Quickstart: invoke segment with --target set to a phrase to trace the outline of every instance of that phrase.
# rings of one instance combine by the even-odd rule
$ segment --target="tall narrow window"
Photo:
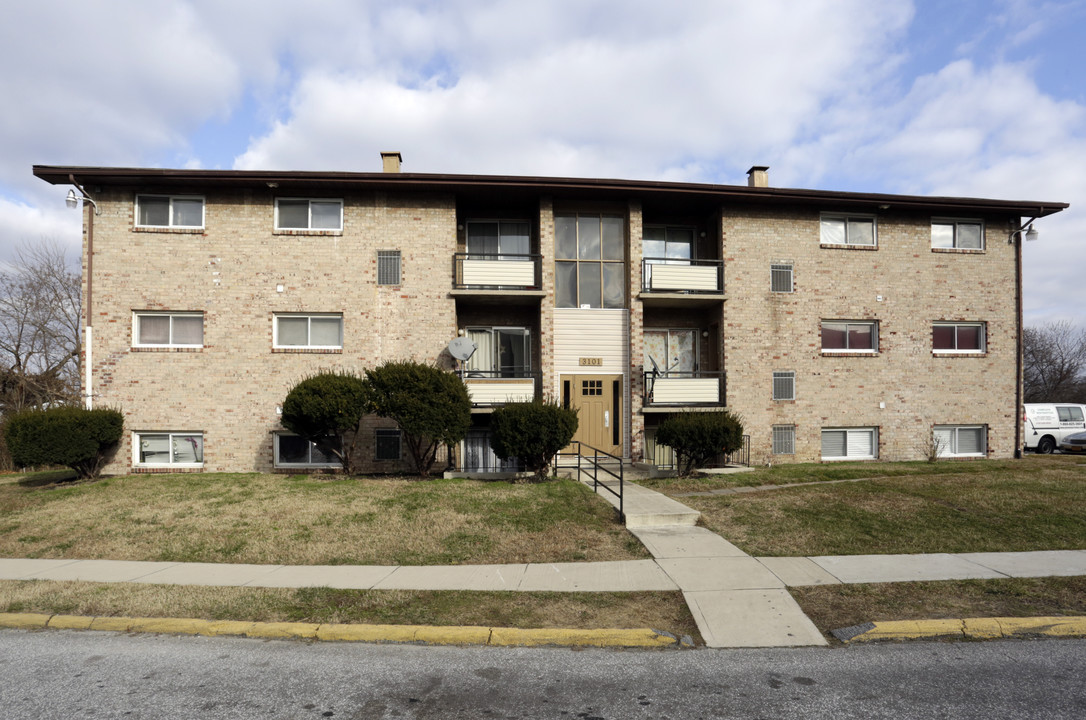
[[[556,307],[582,308],[625,308],[625,223],[623,217],[594,215],[567,215],[555,217],[556,248]]]
[[[401,285],[401,254],[399,250],[385,250],[377,252],[378,260],[377,285]]]
[[[786,454],[790,455],[795,453],[795,425],[776,425],[772,427],[772,454]]]

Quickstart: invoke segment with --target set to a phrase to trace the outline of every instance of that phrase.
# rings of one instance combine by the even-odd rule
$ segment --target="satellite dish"
[[[466,337],[458,336],[449,342],[448,349],[452,357],[462,362],[467,360],[473,355],[477,348],[477,344]]]

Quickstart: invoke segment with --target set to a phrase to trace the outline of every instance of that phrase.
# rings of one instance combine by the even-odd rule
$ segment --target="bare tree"
[[[0,414],[6,415],[27,408],[77,402],[79,393],[80,323],[81,276],[55,240],[43,240],[40,244],[20,246],[13,264],[0,268]]]
[[[1035,328],[1025,328],[1023,334],[1023,352],[1024,356],[1023,377],[1025,402],[1086,402],[1086,329],[1078,328],[1067,321],[1049,323]]]

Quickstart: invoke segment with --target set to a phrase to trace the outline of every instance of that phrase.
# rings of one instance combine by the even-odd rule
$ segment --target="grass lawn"
[[[411,565],[624,560],[650,557],[619,522],[612,507],[583,486],[571,481],[520,485],[459,479],[419,481],[413,479],[261,474],[192,474],[123,476],[82,483],[55,483],[63,475],[0,476],[0,557],[109,559],[270,564],[407,564]]]
[[[796,478],[826,479],[827,471],[839,476],[864,471],[870,479],[862,482],[807,486],[732,495],[681,497],[682,502],[702,512],[702,524],[755,556],[788,556],[1086,549],[1086,461],[1072,456],[1030,457],[1018,461],[824,465],[799,465],[731,476],[752,485],[763,484],[767,472],[784,482],[797,482]]]
[[[321,588],[281,589],[148,585],[105,583],[34,581],[0,581],[0,612],[32,612],[94,616],[179,617],[271,622],[284,621],[327,623],[414,624],[449,626],[468,625],[531,628],[623,628],[648,627],[701,639],[680,592],[593,593],[537,593],[434,591],[370,591]]]

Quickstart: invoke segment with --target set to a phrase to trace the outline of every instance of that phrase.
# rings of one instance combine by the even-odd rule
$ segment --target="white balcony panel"
[[[535,263],[530,260],[476,260],[464,259],[462,266],[462,284],[469,286],[489,286],[532,287],[535,283]]]
[[[653,264],[651,270],[651,290],[686,290],[719,291],[718,276],[718,268],[714,266],[696,266]]]
[[[657,405],[675,405],[699,403],[720,403],[720,384],[718,378],[657,378],[653,385],[653,397],[652,404]]]
[[[473,404],[486,405],[499,404],[513,402],[528,402],[534,398],[534,380],[530,378],[524,379],[491,379],[481,380],[468,378],[466,382],[469,395]]]

